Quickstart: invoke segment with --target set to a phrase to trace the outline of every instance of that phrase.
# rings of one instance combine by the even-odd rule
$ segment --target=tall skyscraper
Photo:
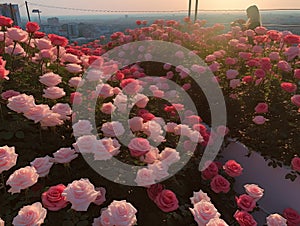
[[[20,15],[19,8],[18,4],[14,4],[6,3],[4,4],[0,4],[0,15],[12,18],[14,21],[14,25],[21,26],[21,19]]]

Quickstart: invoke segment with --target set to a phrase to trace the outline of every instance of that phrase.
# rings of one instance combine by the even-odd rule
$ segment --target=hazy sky
[[[72,8],[93,9],[118,10],[180,10],[188,8],[188,0],[116,0],[28,0],[28,2],[55,6]],[[199,9],[246,9],[249,5],[256,4],[260,9],[273,8],[300,8],[300,0],[199,0]],[[33,8],[37,8],[42,11],[42,15],[46,16],[49,15],[64,15],[87,14],[87,12],[74,11],[68,10],[56,9],[39,6],[29,5],[30,12]],[[20,11],[22,16],[26,16],[26,13],[23,0],[11,0],[12,3],[16,3],[21,6]],[[10,2],[10,0],[0,0],[0,3]],[[195,6],[195,0],[192,0],[192,5],[194,9]]]

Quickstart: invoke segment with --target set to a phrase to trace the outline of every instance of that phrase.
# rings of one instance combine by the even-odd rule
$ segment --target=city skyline
[[[177,10],[188,10],[188,0],[164,0],[163,2],[158,0],[145,1],[131,0],[114,0],[109,1],[99,0],[90,0],[88,2],[66,0],[62,1],[56,0],[51,0],[51,4],[46,0],[29,0],[29,8],[30,14],[33,9],[37,9],[41,10],[44,16],[76,15],[97,14],[102,13],[100,12],[73,10],[69,9],[72,8],[86,10],[112,10],[130,11],[134,10],[139,11],[160,11],[164,10],[168,11]],[[250,5],[256,4],[261,9],[300,9],[300,1],[296,0],[288,0],[284,1],[280,0],[255,0],[257,1],[249,0],[229,0],[221,2],[218,0],[208,0],[210,1],[199,0],[198,10],[228,10],[237,9],[241,10],[245,9]],[[20,13],[22,17],[26,16],[26,9],[23,0],[18,0],[6,1],[1,0],[0,3],[10,3],[19,4],[20,8]],[[45,6],[60,7],[70,8],[68,9],[62,9],[47,7]],[[195,0],[192,0],[192,10],[195,6]],[[33,5],[35,4],[41,4],[39,5]]]

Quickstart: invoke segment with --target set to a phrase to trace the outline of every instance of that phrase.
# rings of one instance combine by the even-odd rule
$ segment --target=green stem
[[[5,181],[4,180],[4,176],[2,172],[1,175],[1,179],[2,187],[0,188],[3,188],[6,193]]]
[[[56,61],[57,65],[57,72],[58,74],[59,64],[59,59],[60,61],[59,56],[59,51],[60,47],[58,45],[57,48],[57,57]]]

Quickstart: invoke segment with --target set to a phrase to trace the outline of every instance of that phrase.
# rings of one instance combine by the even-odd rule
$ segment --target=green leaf
[[[24,139],[25,137],[25,135],[23,131],[17,131],[15,134],[16,138],[20,139]]]
[[[0,137],[5,140],[9,140],[13,138],[14,134],[13,132],[9,131],[4,131],[0,133]]]
[[[76,226],[88,226],[89,225],[89,221],[87,220],[83,220],[85,221],[81,221],[76,224]]]

